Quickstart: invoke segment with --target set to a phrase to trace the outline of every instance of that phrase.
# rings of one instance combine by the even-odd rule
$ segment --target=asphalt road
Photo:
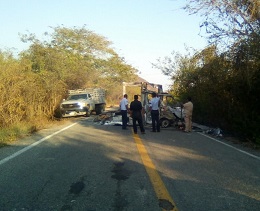
[[[42,131],[18,142],[12,146],[0,148],[0,211],[15,211],[54,210],[65,211],[69,210],[80,211],[148,211],[170,210],[189,211],[212,211],[227,210],[256,211],[260,210],[260,161],[259,152],[249,151],[238,146],[226,145],[231,143],[210,138],[198,132],[184,133],[173,128],[162,129],[161,133],[151,133],[147,127],[146,134],[134,135],[131,129],[123,131],[120,126],[106,125],[101,125],[92,121],[93,117],[72,119],[63,125],[56,126]]]

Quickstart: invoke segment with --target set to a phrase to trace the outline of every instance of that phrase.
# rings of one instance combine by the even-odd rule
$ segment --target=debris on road
[[[223,136],[222,131],[220,128],[215,128],[205,131],[205,133],[218,137],[222,137]]]
[[[97,116],[93,121],[101,125],[113,125],[117,126],[122,125],[122,118],[120,112],[111,111],[109,112],[103,113]]]

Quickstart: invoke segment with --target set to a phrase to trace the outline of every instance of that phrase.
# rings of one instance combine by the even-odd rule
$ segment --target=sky
[[[85,28],[105,37],[114,44],[110,47],[113,47],[120,57],[124,57],[126,62],[138,70],[138,75],[151,83],[162,84],[165,91],[172,82],[169,78],[163,75],[161,71],[152,67],[152,63],[156,63],[159,58],[163,58],[170,55],[173,51],[185,54],[185,45],[199,50],[206,46],[206,39],[200,36],[200,28],[201,18],[197,16],[191,16],[181,9],[185,4],[186,0],[0,0],[0,50],[11,50],[16,54],[28,48],[28,45],[21,42],[19,34],[33,33],[39,39],[43,38],[44,32],[53,32],[52,27],[63,26],[69,28],[86,26]]]

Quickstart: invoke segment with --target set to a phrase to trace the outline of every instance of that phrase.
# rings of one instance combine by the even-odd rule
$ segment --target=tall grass
[[[36,130],[36,128],[35,126],[31,124],[25,123],[19,122],[21,123],[15,123],[17,124],[8,127],[2,128],[0,128],[0,147],[2,147],[8,145],[12,143],[18,139],[26,136],[30,134]]]

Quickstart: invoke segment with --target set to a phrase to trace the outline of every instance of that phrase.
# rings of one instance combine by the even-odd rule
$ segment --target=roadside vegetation
[[[66,97],[68,89],[76,89],[84,87],[101,87],[107,90],[107,104],[118,104],[119,99],[122,95],[122,81],[134,81],[136,76],[136,70],[125,62],[111,47],[111,43],[106,38],[84,28],[75,28],[55,27],[52,34],[45,33],[46,40],[42,41],[38,40],[34,34],[29,34],[21,35],[21,41],[30,43],[30,47],[17,56],[13,56],[12,52],[4,51],[0,51],[0,78],[1,82],[0,87],[0,146],[17,138],[43,128],[49,125],[49,121],[57,121],[59,116],[58,110],[62,99]]]
[[[251,142],[257,146],[260,146],[260,132],[259,128],[260,122],[260,85],[260,5],[259,0],[242,0],[238,1],[220,0],[213,1],[199,0],[188,0],[187,6],[183,9],[192,15],[200,15],[203,19],[200,27],[209,44],[206,48],[201,50],[187,49],[187,53],[183,55],[177,52],[164,58],[160,58],[154,66],[172,79],[172,93],[177,101],[184,102],[187,96],[191,96],[194,104],[194,111],[193,120],[199,123],[214,127],[219,127],[240,137],[244,141]],[[27,34],[21,35],[21,41],[29,44],[29,48],[14,57],[11,51],[0,51],[0,147],[19,137],[46,127],[50,121],[58,121],[58,110],[61,100],[66,97],[67,89],[76,89],[86,87],[101,87],[107,90],[107,104],[118,105],[119,100],[122,96],[122,81],[131,82],[137,80],[137,70],[125,62],[124,58],[120,57],[111,46],[111,42],[104,37],[89,30],[84,26],[80,28],[52,27],[53,33],[45,33],[46,40],[40,40],[33,34]]]
[[[183,55],[177,52],[173,52],[172,55],[159,59],[153,67],[161,69],[164,74],[170,76],[173,82],[172,89],[172,93],[181,101],[185,101],[188,95],[192,97],[194,105],[194,112],[193,117],[194,121],[214,127],[218,127],[239,137],[245,142],[250,142],[256,147],[260,147],[260,132],[259,128],[260,122],[260,54],[260,4],[259,0],[246,0],[236,1],[218,0],[214,1],[196,0],[190,0],[188,5],[184,9],[192,15],[200,15],[203,19],[201,26],[201,32],[205,31],[204,35],[207,39],[209,43],[208,47],[199,51],[192,49],[187,49],[187,54]]]

